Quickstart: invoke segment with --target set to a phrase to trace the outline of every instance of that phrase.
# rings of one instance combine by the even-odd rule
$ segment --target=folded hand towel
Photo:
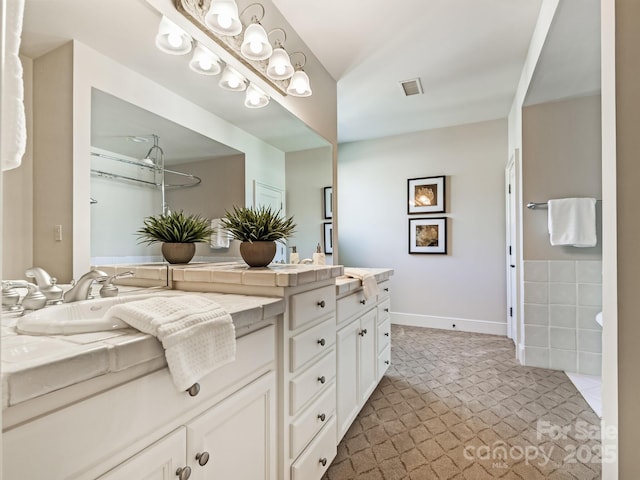
[[[363,269],[354,268],[348,267],[344,267],[344,274],[349,277],[358,279],[362,282],[364,298],[367,299],[371,298],[375,296],[379,293],[378,285],[376,280],[375,275]]]
[[[210,372],[230,362],[235,360],[235,329],[230,315],[217,303],[207,298],[195,295],[156,296],[113,306],[105,313],[105,317],[120,319],[131,326],[145,333],[153,335],[161,341],[165,351],[166,360],[175,385],[180,391],[185,390]]]
[[[210,247],[214,249],[229,248],[230,246],[230,236],[228,230],[221,228],[221,219],[217,218],[211,220],[211,225],[213,232],[210,242]]]
[[[567,198],[563,199],[548,200],[548,226],[551,245],[568,245],[578,247],[591,247],[595,246],[597,242],[596,229],[596,217],[595,208],[596,200],[593,198]]]
[[[23,71],[19,55],[20,42],[22,29],[24,6],[24,0],[13,0],[6,3],[5,22],[6,33],[5,38],[5,60],[2,71],[1,93],[2,99],[2,109],[0,121],[1,137],[0,165],[3,171],[19,167],[26,148],[26,126],[24,102]]]

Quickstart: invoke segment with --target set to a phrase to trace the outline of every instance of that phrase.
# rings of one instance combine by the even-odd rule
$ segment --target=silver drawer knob
[[[316,417],[322,422],[324,422],[326,418],[326,416],[323,412],[322,414],[320,414]]]
[[[190,478],[191,472],[191,468],[188,466],[184,466],[186,467],[181,467],[176,470],[176,476],[177,476],[179,480],[187,480]]]
[[[325,376],[319,376],[317,380],[322,384],[324,384],[326,381]]]
[[[189,395],[193,397],[198,395],[200,391],[200,387],[199,383],[194,383],[187,391]]]
[[[323,467],[326,466],[327,462],[327,458],[321,458],[320,457],[319,462]]]
[[[324,338],[322,338],[318,340],[317,343],[322,346],[326,346],[325,345],[326,342]]]
[[[325,304],[326,305],[324,300],[322,300],[317,303],[317,305],[321,308],[325,308]]]
[[[198,462],[199,465],[202,466],[206,465],[208,462],[210,457],[209,453],[205,451],[206,452],[198,453],[194,456]]]

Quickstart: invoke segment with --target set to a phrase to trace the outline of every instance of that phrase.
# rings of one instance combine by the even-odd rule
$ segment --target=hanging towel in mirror
[[[211,226],[213,230],[213,233],[211,237],[210,246],[213,249],[230,248],[230,236],[228,230],[221,228],[221,219],[217,218],[211,220]]]
[[[548,226],[550,237],[550,243],[555,246],[566,245],[577,247],[592,247],[597,244],[596,227],[596,213],[595,208],[596,202],[596,198],[566,198],[562,199],[553,199],[548,201]]]

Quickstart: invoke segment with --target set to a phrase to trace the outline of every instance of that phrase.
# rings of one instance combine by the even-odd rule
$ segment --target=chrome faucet
[[[107,274],[99,270],[93,269],[83,275],[74,283],[72,288],[63,294],[63,302],[66,303],[74,302],[88,299],[91,291],[91,287],[94,281],[100,282],[108,278]]]
[[[63,291],[57,284],[57,280],[55,277],[51,277],[45,270],[39,267],[33,267],[25,271],[25,277],[34,279],[40,291],[46,298],[48,303],[53,304],[62,302]]]

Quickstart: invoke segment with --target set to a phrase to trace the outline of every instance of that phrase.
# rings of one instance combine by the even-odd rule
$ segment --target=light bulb
[[[202,70],[207,71],[211,70],[213,64],[209,58],[201,58],[199,61],[199,66]]]
[[[281,64],[276,65],[275,69],[275,73],[278,75],[282,75],[285,73],[286,69],[284,64],[280,63]]]
[[[240,83],[238,78],[234,75],[233,75],[229,77],[228,82],[229,87],[233,88],[234,89],[238,87]]]
[[[305,86],[303,82],[299,81],[297,83],[296,81],[295,89],[298,94],[303,94],[305,91]]]
[[[259,96],[256,92],[252,92],[249,96],[249,101],[253,106],[258,105],[259,101],[260,101]]]
[[[230,27],[232,23],[232,19],[230,15],[226,12],[224,13],[220,13],[218,16],[218,23],[222,28],[227,29]]]
[[[175,48],[179,48],[182,44],[183,42],[180,33],[174,32],[170,32],[167,37],[167,41],[171,47]]]
[[[260,41],[256,40],[252,40],[249,45],[250,47],[251,52],[255,54],[259,54],[262,50],[262,44]]]

